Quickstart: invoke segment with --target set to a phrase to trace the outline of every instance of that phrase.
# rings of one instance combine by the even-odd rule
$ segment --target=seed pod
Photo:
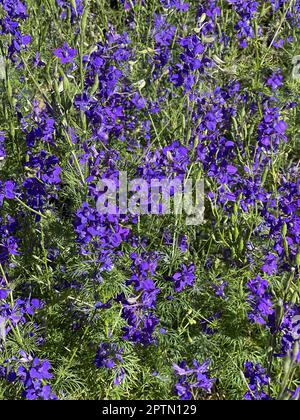
[[[6,75],[6,71],[5,60],[3,56],[0,56],[0,80],[5,80]]]
[[[248,135],[248,131],[246,123],[243,128],[244,128],[244,138],[247,139]]]
[[[46,67],[46,75],[48,83],[51,84],[52,81],[51,68],[52,61],[50,60],[49,60]]]
[[[11,105],[13,105],[13,101],[12,88],[11,84],[10,79],[7,79],[7,92],[8,100]]]
[[[296,263],[298,267],[299,270],[300,266],[300,251],[296,256]]]
[[[87,20],[89,12],[89,7],[85,7],[82,17],[81,22],[81,30],[84,35],[86,30],[87,24]]]
[[[216,55],[212,55],[213,60],[218,64],[221,65],[227,64]]]
[[[286,239],[287,238],[283,238],[283,244],[285,251],[287,255],[288,257],[289,255],[289,250],[288,243]]]
[[[203,42],[206,43],[211,43],[215,41],[215,37],[203,37]]]
[[[286,358],[284,364],[284,371],[286,375],[288,375],[290,368],[291,364],[291,360],[289,356],[287,357]]]
[[[75,0],[71,0],[71,4],[77,16],[77,8],[76,1]]]
[[[10,135],[13,140],[15,137],[15,128],[13,123],[11,120],[10,127]]]
[[[298,357],[299,351],[299,342],[297,339],[293,347],[293,362],[297,362],[296,361]]]
[[[276,325],[278,328],[281,324],[282,320],[284,316],[284,309],[283,305],[281,300],[276,308]]]
[[[80,115],[83,129],[85,130],[83,131],[87,131],[87,121],[86,116],[84,112],[85,111],[80,111]]]
[[[199,138],[197,135],[194,140],[193,150],[195,150],[197,147],[199,143]]]
[[[299,299],[299,295],[298,292],[294,292],[292,297],[291,300],[291,304],[295,305],[296,304],[297,304]]]
[[[95,94],[99,87],[99,77],[97,73],[95,79],[95,80],[91,90],[91,96],[93,96]]]
[[[237,226],[237,224],[234,228],[234,237],[235,241],[238,239],[239,235],[239,230]]]
[[[67,19],[67,23],[68,21],[70,25],[71,19],[71,10],[68,6],[67,11],[67,17],[66,15]]]
[[[204,22],[206,18],[206,13],[203,13],[200,18],[199,21],[200,24]]]
[[[182,114],[182,118],[183,122],[182,120],[183,124],[183,128],[185,131],[186,126],[186,122],[185,117],[183,112]]]
[[[241,236],[239,243],[239,251],[241,254],[244,250],[244,246],[245,247],[243,238]]]
[[[69,92],[70,84],[68,79],[67,76],[63,75],[63,85],[64,91],[67,95]]]
[[[268,174],[269,170],[270,169],[266,167],[263,173],[262,180],[262,185],[264,185],[266,181]]]
[[[282,237],[285,238],[286,238],[287,232],[287,225],[285,222],[282,227]]]
[[[238,123],[235,117],[232,117],[233,123],[234,123],[234,127],[237,132],[239,131],[238,127]]]
[[[56,98],[59,104],[61,104],[60,94],[60,90],[57,80],[54,80],[54,89]]]

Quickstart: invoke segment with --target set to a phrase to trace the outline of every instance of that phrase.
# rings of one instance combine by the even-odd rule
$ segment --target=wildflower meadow
[[[300,181],[299,177],[300,143],[300,0],[0,0],[0,400],[300,400]]]

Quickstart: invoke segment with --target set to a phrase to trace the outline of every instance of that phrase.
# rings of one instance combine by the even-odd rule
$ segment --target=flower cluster
[[[101,271],[110,271],[113,266],[113,262],[120,246],[127,238],[129,234],[129,229],[122,226],[119,222],[118,216],[102,214],[85,202],[83,203],[82,208],[77,211],[74,225],[81,251],[82,255],[87,255],[91,253],[90,247],[91,248],[98,253],[97,260],[101,265]]]
[[[131,268],[132,274],[130,278],[127,282],[128,285],[133,285],[136,294],[129,298],[123,297],[121,301],[123,306],[122,317],[127,321],[128,326],[123,328],[124,334],[123,338],[127,340],[147,346],[155,342],[155,338],[153,336],[154,331],[159,322],[159,318],[152,312],[154,311],[157,297],[160,291],[156,286],[152,278],[155,274],[157,264],[158,256],[154,255],[150,255],[133,253],[131,254],[132,264]]]
[[[51,364],[46,360],[39,360],[38,358],[34,358],[28,367],[23,366],[19,367],[17,374],[19,381],[23,384],[24,388],[23,396],[29,400],[35,400],[39,399],[46,400],[55,400],[57,399],[56,395],[52,393],[50,385],[45,382],[54,376],[48,371],[51,369]]]
[[[114,385],[120,385],[124,378],[125,372],[124,368],[118,366],[124,362],[122,356],[123,350],[122,348],[118,348],[116,344],[112,343],[101,343],[97,351],[95,359],[95,364],[97,368],[104,368],[113,370],[115,373]]]
[[[39,358],[26,355],[25,351],[20,351],[21,357],[18,361],[21,365],[16,369],[12,366],[16,362],[15,358],[6,361],[6,366],[0,366],[0,379],[3,378],[12,383],[17,381],[21,383],[23,388],[22,396],[28,400],[58,400],[57,396],[52,392],[48,381],[54,376],[48,371],[51,370],[51,363],[47,360],[40,360]]]
[[[0,218],[0,232],[1,236],[0,249],[0,262],[4,267],[9,261],[9,257],[12,255],[18,255],[18,239],[13,235],[17,232],[18,224],[14,218],[10,216],[7,216],[6,219],[7,220]]]
[[[68,44],[66,43],[65,42],[62,48],[59,48],[54,51],[54,55],[60,60],[61,64],[63,64],[72,63],[77,54],[77,50],[75,49],[69,48]]]
[[[185,12],[189,10],[189,3],[182,0],[160,0],[162,5],[167,9],[170,8],[174,7],[175,9],[180,11]]]
[[[0,303],[0,314],[2,333],[4,337],[15,327],[20,324],[25,324],[28,320],[28,316],[33,316],[36,311],[42,307],[42,303],[37,299],[31,299],[29,298],[25,300],[18,298],[15,302],[11,303],[10,301],[9,303],[4,299],[8,299],[8,289],[4,289],[4,297]],[[3,285],[3,279],[2,282]]]
[[[206,47],[201,42],[197,35],[192,35],[183,38],[178,41],[183,50],[180,56],[180,61],[174,66],[170,68],[170,81],[177,87],[183,87],[185,92],[191,92],[195,84],[199,79],[201,74],[205,72],[206,68],[213,66],[213,62],[209,59],[205,53]]]
[[[280,356],[284,357],[286,356],[294,360],[298,363],[300,363],[300,351],[299,347],[300,341],[300,308],[294,305],[286,311],[281,324],[279,328],[282,334],[281,345],[282,345],[281,350]]]
[[[195,273],[195,265],[193,264],[188,265],[190,266],[186,266],[184,263],[180,272],[176,272],[173,276],[171,280],[174,282],[174,288],[176,292],[181,292],[186,286],[193,287],[196,278]]]
[[[248,315],[251,322],[255,322],[262,325],[266,324],[268,316],[272,315],[274,310],[273,305],[270,294],[269,295],[268,290],[269,286],[267,281],[262,279],[259,275],[255,278],[250,280],[247,285],[249,291],[248,300],[251,306],[251,311]]]
[[[0,162],[6,157],[5,142],[5,133],[2,131],[0,131]]]
[[[270,380],[269,376],[266,373],[265,369],[260,366],[262,365],[257,364],[255,365],[251,362],[245,362],[245,371],[244,373],[245,377],[248,381],[248,386],[249,390],[247,392],[244,396],[245,400],[269,400],[270,398],[266,391],[266,387],[268,387]]]
[[[71,17],[71,21],[73,24],[75,20],[82,15],[84,8],[84,0],[76,0],[72,1],[66,0],[56,0],[57,5],[62,8],[61,19],[65,19],[69,16],[69,12],[71,14],[70,19]]]
[[[2,0],[1,5],[4,11],[4,17],[0,21],[0,35],[6,34],[10,35],[11,40],[6,46],[8,53],[9,58],[13,61],[16,61],[16,55],[30,43],[31,39],[30,35],[20,33],[20,21],[26,20],[28,16],[27,11],[26,5],[19,0]]]
[[[175,387],[175,391],[181,400],[187,400],[194,399],[197,392],[206,393],[211,393],[214,383],[216,379],[210,377],[209,369],[210,361],[208,360],[201,364],[197,360],[193,360],[193,368],[188,367],[185,361],[183,361],[178,365],[174,364],[173,367],[176,375],[179,376],[179,380]]]
[[[239,40],[239,45],[244,48],[246,48],[248,44],[248,39],[255,37],[255,31],[253,26],[252,20],[255,16],[257,14],[259,2],[255,0],[246,1],[242,0],[228,0],[228,1],[239,15],[240,19],[235,26],[237,32],[237,36]],[[258,28],[258,32],[261,32],[260,28]]]

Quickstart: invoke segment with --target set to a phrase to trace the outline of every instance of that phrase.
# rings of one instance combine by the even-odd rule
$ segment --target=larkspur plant
[[[299,56],[300,2],[283,0],[129,0],[0,0],[0,400],[170,399],[300,400],[300,263],[299,96]],[[129,180],[140,179],[133,192],[138,193],[153,182],[179,182],[184,190],[187,181],[204,180],[204,217],[201,223],[186,223],[186,216],[176,211],[165,212],[163,202],[155,213],[147,190],[146,212],[123,211],[120,175],[126,172]],[[98,183],[112,182],[118,200],[111,207]],[[100,211],[99,202],[103,202],[106,212]],[[174,187],[169,195],[176,202]],[[143,206],[142,194],[136,205]]]

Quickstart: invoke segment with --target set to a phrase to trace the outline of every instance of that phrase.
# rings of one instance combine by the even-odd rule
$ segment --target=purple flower
[[[233,165],[227,165],[227,166],[226,170],[229,175],[233,175],[237,173],[238,172],[237,168]]]
[[[181,237],[180,235],[179,242],[179,247],[182,252],[186,252],[189,248],[188,239],[186,235],[182,235]]]
[[[73,63],[76,56],[78,52],[76,49],[69,48],[69,47],[66,41],[61,49],[59,48],[54,51],[54,55],[58,58],[60,59],[61,64]]]
[[[212,336],[213,335],[217,332],[217,326],[216,321],[221,318],[222,313],[220,312],[218,312],[214,314],[206,319],[202,319],[200,322],[200,327],[201,331],[208,335]]]
[[[261,268],[263,272],[269,275],[271,275],[277,273],[278,270],[277,265],[277,259],[275,255],[271,253],[265,258],[264,266],[263,264],[262,268]]]
[[[259,275],[257,277],[249,281],[247,284],[248,290],[249,288],[248,301],[251,306],[251,310],[248,315],[251,322],[257,323],[262,325],[266,325],[266,318],[274,313],[273,304],[270,296],[268,292],[268,288],[269,286],[267,281],[262,279]]]
[[[287,141],[287,136],[286,138],[285,133],[287,126],[284,120],[280,120],[280,116],[277,108],[270,106],[270,104],[266,102],[264,105],[263,114],[263,118],[258,128],[258,132],[259,142],[260,146],[268,150],[272,146],[275,152],[281,140]]]
[[[114,385],[117,386],[121,385],[121,384],[124,380],[126,372],[124,368],[120,367],[122,368],[120,368],[116,370],[116,374],[114,380]]]
[[[216,296],[222,298],[222,299],[226,299],[225,289],[228,285],[228,282],[225,281],[220,284],[217,284],[213,285],[213,286],[215,293]]]
[[[193,287],[196,278],[195,273],[195,266],[193,263],[188,266],[184,264],[182,265],[181,270],[180,272],[176,272],[171,279],[174,283],[174,288],[176,292],[180,292],[187,286]]]
[[[174,7],[176,9],[180,11],[185,12],[189,10],[189,4],[186,2],[182,0],[160,0],[161,3],[166,9]]]
[[[3,131],[0,131],[0,163],[1,165],[1,160],[2,160],[6,157],[5,144],[5,135]]]
[[[123,349],[118,347],[116,344],[112,343],[101,343],[97,351],[97,353],[95,359],[95,364],[97,368],[101,368],[104,367],[108,369],[112,369],[118,364],[123,362],[121,355],[123,353]]]
[[[294,390],[296,391],[291,392],[292,396],[291,395],[291,400],[298,400],[299,402],[300,398],[300,386],[299,386]]]
[[[41,360],[35,357],[30,363],[30,367],[24,366],[20,366],[17,373],[19,380],[24,386],[23,396],[29,400],[58,400],[57,396],[51,392],[51,386],[46,382],[54,376],[48,371],[51,369],[51,365],[49,361],[45,360]]]
[[[281,353],[277,356],[281,357],[285,357],[287,356],[296,360],[297,363],[300,363],[300,352],[299,347],[296,346],[300,344],[300,307],[295,305],[291,306],[286,305],[287,309],[285,313],[281,325],[278,327],[282,335],[281,342]],[[298,347],[298,352],[294,354],[295,348],[297,352]],[[274,333],[276,330],[274,328]]]
[[[63,0],[56,0],[56,2],[63,10],[63,11],[60,18],[64,20],[68,15],[68,10],[72,11],[71,12],[71,23],[73,24],[76,19],[82,15],[84,8],[84,0],[76,0],[72,2],[73,1]],[[76,7],[76,10],[73,8]]]
[[[269,400],[270,398],[268,394],[266,394],[265,389],[270,383],[270,378],[266,373],[265,369],[263,369],[259,363],[255,365],[251,362],[246,362],[244,368],[245,366],[245,372],[244,374],[246,379],[248,379],[248,385],[249,389],[244,396],[244,400]]]
[[[15,183],[12,181],[6,181],[3,185],[1,181],[0,182],[0,206],[4,205],[3,204],[4,199],[14,199],[15,197]]]
[[[155,17],[154,26],[155,24],[154,36],[157,47],[161,48],[162,47],[168,47],[171,43],[175,34],[176,30],[176,28],[177,27],[168,25],[164,16],[160,15],[156,15]]]
[[[197,389],[204,393],[211,393],[212,388],[216,378],[210,378],[209,370],[208,369],[211,361],[207,360],[201,364],[196,360],[193,360],[193,368],[188,367],[185,361],[183,361],[178,365],[174,364],[173,367],[176,375],[180,377],[175,387],[175,391],[181,400],[188,400],[192,399],[193,394],[192,392]]]
[[[266,82],[269,87],[273,90],[276,90],[283,85],[283,77],[280,70],[276,71],[278,72],[271,73],[273,74],[268,78]]]
[[[145,99],[140,96],[139,93],[136,92],[133,96],[132,98],[132,102],[136,107],[139,110],[144,109],[146,107],[146,103]]]
[[[13,236],[16,232],[18,228],[18,224],[17,224],[15,219],[7,215],[5,222],[0,216],[0,263],[3,265],[9,262],[9,255],[19,255],[18,250],[18,244],[19,240]]]

